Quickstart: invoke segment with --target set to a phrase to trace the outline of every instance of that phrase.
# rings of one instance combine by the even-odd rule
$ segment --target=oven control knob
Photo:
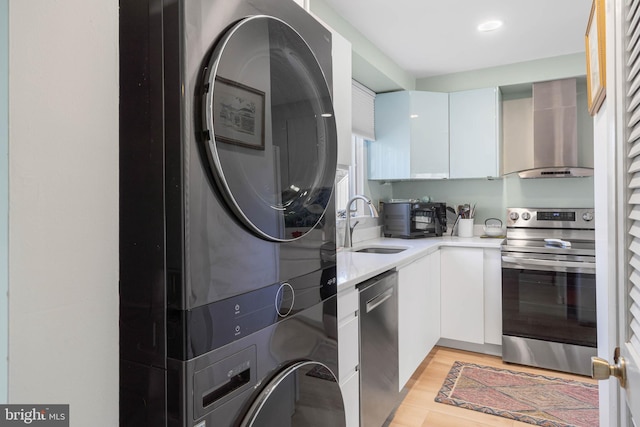
[[[592,221],[594,218],[594,216],[592,212],[586,212],[582,214],[582,219],[587,222]]]
[[[531,218],[531,214],[528,212],[523,212],[522,215],[522,219],[525,220],[529,220]]]
[[[509,218],[510,216],[510,219],[514,221],[518,220],[519,216],[520,215],[516,212],[511,212]]]

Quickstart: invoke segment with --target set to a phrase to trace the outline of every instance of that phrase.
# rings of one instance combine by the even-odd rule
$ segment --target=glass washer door
[[[302,361],[294,364],[283,370],[267,383],[248,409],[240,424],[240,427],[279,427],[283,426],[300,427],[344,427],[346,423],[346,417],[342,394],[336,378],[326,366],[318,362]]]
[[[277,18],[259,15],[243,19],[228,30],[214,48],[204,72],[203,125],[205,137],[205,151],[216,182],[228,205],[240,221],[258,236],[271,241],[291,241],[302,237],[314,229],[322,220],[332,195],[336,166],[336,130],[331,95],[321,68],[309,46],[293,28]]]

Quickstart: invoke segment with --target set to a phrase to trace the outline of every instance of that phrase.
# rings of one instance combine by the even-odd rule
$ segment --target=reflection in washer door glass
[[[339,386],[333,374],[323,365],[316,363],[305,363],[285,376],[272,390],[262,406],[255,414],[250,414],[251,418],[248,425],[256,427],[280,427],[284,426],[295,427],[340,427],[345,425],[345,416],[343,400]]]
[[[313,54],[302,38],[288,25],[276,19],[267,17],[247,18],[234,28],[218,55],[215,77],[210,76],[209,81],[213,86],[210,108],[212,122],[206,126],[214,129],[215,144],[209,148],[216,175],[228,202],[242,221],[265,237],[281,240],[291,240],[303,235],[319,223],[330,200],[336,165],[336,131],[330,94],[323,74]]]

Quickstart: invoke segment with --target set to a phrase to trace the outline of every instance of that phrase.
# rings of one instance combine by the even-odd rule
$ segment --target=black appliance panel
[[[304,310],[336,294],[337,290],[336,268],[332,267],[301,277],[292,279],[283,283],[278,283],[250,292],[219,301],[187,311],[177,310],[170,310],[168,314],[167,334],[168,356],[180,360],[188,360],[242,338]]]
[[[597,342],[596,329],[596,288],[595,274],[508,268],[502,268],[502,313],[503,335],[507,335],[590,347],[596,347]]]
[[[576,221],[576,212],[558,211],[537,211],[536,219],[539,221]]]
[[[196,358],[186,361],[168,359],[167,369],[147,366],[125,361],[121,361],[121,426],[150,426],[193,427],[203,422],[208,426],[239,426],[242,420],[257,414],[260,421],[267,414],[273,426],[291,425],[296,426],[345,426],[345,417],[342,394],[335,378],[338,366],[337,339],[337,296],[334,295],[277,323]],[[286,395],[295,399],[290,402],[300,414],[295,419],[290,413],[256,412],[255,402],[274,387],[275,396]],[[308,418],[309,411],[314,405],[323,408],[315,418]],[[292,374],[283,381],[276,381],[284,371]],[[305,396],[295,393],[304,390]]]
[[[169,359],[168,377],[175,376],[177,386],[168,397],[168,418],[170,426],[196,426],[205,420],[207,426],[240,426],[242,420],[248,420],[255,414],[256,404],[276,386],[275,396],[288,396],[295,399],[287,402],[289,408],[295,407],[303,416],[315,405],[327,409],[319,412],[317,418],[294,418],[290,412],[282,412],[274,414],[266,409],[256,420],[264,420],[264,415],[270,415],[268,425],[279,426],[287,425],[298,426],[344,426],[345,418],[342,394],[335,378],[338,366],[337,341],[337,297],[335,295],[277,323],[196,358],[186,361]],[[277,381],[283,372],[290,371],[293,366],[293,374],[282,381]],[[175,405],[188,396],[192,404],[184,406]],[[290,378],[307,381],[307,385],[302,385]],[[311,366],[300,362],[314,362]],[[298,393],[304,389],[305,396]],[[276,400],[274,404],[278,407],[280,403]]]

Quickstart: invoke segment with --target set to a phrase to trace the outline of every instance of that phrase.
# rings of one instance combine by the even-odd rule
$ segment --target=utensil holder
[[[459,220],[458,227],[458,236],[461,237],[473,237],[474,233],[473,231],[474,229],[474,219],[472,218],[468,219],[466,218],[462,218]]]

